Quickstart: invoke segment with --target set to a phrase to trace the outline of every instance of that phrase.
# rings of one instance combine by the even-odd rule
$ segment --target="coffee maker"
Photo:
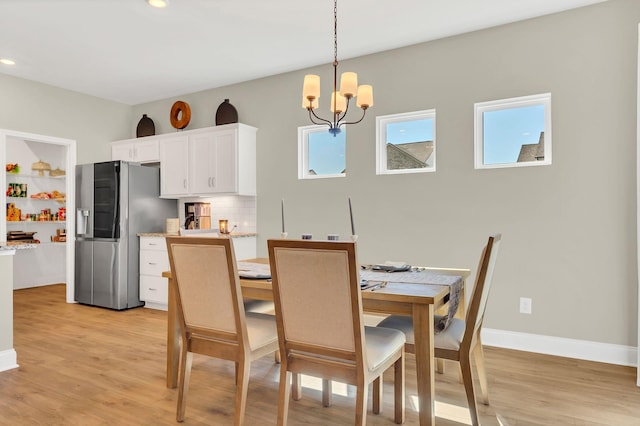
[[[211,229],[210,203],[198,202],[184,202],[185,210],[185,220],[184,229]]]

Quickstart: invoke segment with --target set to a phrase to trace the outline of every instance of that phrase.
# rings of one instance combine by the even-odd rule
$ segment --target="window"
[[[427,172],[432,172],[436,170],[435,110],[420,111],[376,117],[376,138],[377,142],[376,157],[376,174],[393,174]]]
[[[474,104],[475,114],[475,169],[547,165],[551,164],[551,93],[536,95],[479,103]]]
[[[328,127],[323,125],[298,127],[298,175],[299,179],[307,179],[341,177],[345,176],[346,172],[346,129],[343,128],[340,133],[334,136],[328,132]]]

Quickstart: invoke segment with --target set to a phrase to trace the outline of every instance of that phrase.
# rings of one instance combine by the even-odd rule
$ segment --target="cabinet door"
[[[215,169],[213,191],[215,193],[234,193],[238,191],[237,184],[237,167],[238,163],[237,152],[237,132],[234,130],[225,130],[227,131],[217,132],[215,138]]]
[[[159,140],[155,139],[145,140],[147,138],[143,138],[135,142],[135,157],[134,161],[145,163],[156,162],[160,161],[159,148]]]
[[[190,185],[191,193],[200,195],[212,193],[215,183],[216,151],[215,144],[216,140],[214,131],[201,134],[189,136],[190,164]]]
[[[190,188],[192,194],[202,195],[220,193],[237,193],[237,132],[232,128],[231,130],[217,130],[197,135],[190,136],[190,157],[191,161],[190,180]]]
[[[114,160],[130,161],[134,161],[134,157],[135,149],[134,143],[130,142],[131,143],[113,143],[111,146],[111,159]]]
[[[177,136],[169,138],[162,139],[160,143],[161,181],[161,197],[169,198],[182,196],[189,194],[189,177],[188,172],[189,168],[188,141],[188,136]]]

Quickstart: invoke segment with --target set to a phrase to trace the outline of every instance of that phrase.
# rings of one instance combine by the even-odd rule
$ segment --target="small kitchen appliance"
[[[210,203],[200,202],[184,202],[185,210],[185,222],[184,229],[211,229],[211,216],[210,212],[211,210]]]

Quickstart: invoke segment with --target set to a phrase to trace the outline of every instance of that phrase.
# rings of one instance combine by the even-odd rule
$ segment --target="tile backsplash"
[[[243,196],[232,195],[228,196],[219,196],[211,198],[185,198],[179,200],[180,224],[184,225],[185,216],[184,207],[184,202],[206,202],[211,204],[211,224],[212,228],[218,228],[218,221],[223,218],[228,220],[230,230],[236,225],[234,232],[242,232],[253,233],[257,232],[256,224],[257,220],[256,197],[252,196]]]

